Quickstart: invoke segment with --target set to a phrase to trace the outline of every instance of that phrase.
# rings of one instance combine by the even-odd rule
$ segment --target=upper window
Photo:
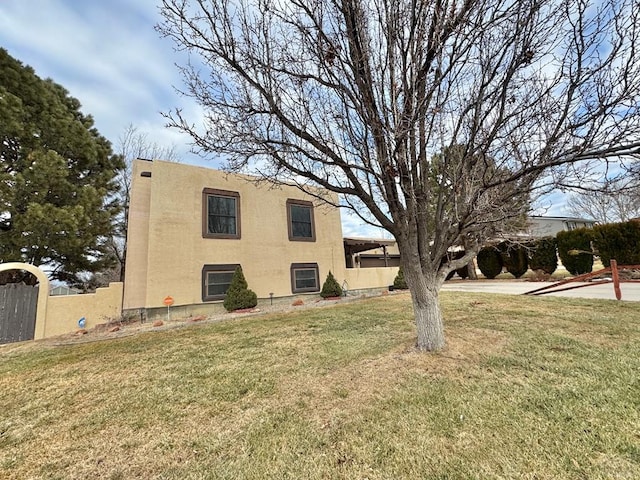
[[[288,228],[289,240],[296,241],[316,241],[315,232],[313,206],[311,202],[299,200],[287,199],[287,208]]]
[[[203,191],[203,237],[208,238],[221,238],[240,239],[240,195],[236,192],[205,188]]]
[[[316,292],[320,290],[319,274],[317,263],[295,263],[291,265],[291,277],[292,291],[293,293]]]
[[[225,297],[238,264],[225,264],[221,265],[204,265],[202,272],[202,301],[208,301],[223,300]]]

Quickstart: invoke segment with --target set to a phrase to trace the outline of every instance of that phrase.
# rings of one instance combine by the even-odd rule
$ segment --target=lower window
[[[295,263],[291,265],[291,277],[292,291],[293,293],[316,292],[320,290],[319,281],[319,272],[317,263]]]
[[[202,301],[208,301],[223,300],[230,285],[235,271],[239,264],[225,264],[223,265],[204,265],[202,272]]]

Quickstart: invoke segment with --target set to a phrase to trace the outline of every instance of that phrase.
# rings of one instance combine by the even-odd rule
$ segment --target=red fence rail
[[[618,265],[615,259],[610,260],[610,266],[600,270],[570,278],[556,283],[529,291],[524,293],[524,295],[540,295],[557,292],[580,288],[609,283],[613,284],[615,295],[618,300],[621,300],[622,296],[620,285],[622,283],[640,283],[640,280],[620,278],[619,274],[620,270],[640,270],[640,265]],[[574,282],[581,282],[588,281],[593,278],[601,276],[611,274],[611,279],[605,279],[593,281],[586,284],[566,286],[562,288],[556,288]]]

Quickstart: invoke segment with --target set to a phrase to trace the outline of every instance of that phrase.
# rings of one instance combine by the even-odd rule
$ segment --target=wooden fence
[[[19,283],[10,283],[12,284],[0,285],[0,344],[29,340],[34,338],[39,287],[26,285]]]

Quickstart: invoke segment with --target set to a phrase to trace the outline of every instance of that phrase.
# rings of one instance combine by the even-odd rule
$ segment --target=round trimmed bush
[[[461,258],[465,255],[465,251],[456,251],[454,252],[450,252],[441,259],[441,266],[451,260],[456,260]],[[466,266],[457,269],[452,271],[447,274],[446,280],[449,280],[456,274],[463,279],[468,277],[468,272]]]
[[[593,229],[580,228],[569,231],[561,231],[556,235],[558,250],[558,254],[563,265],[572,275],[579,275],[591,272],[593,267],[593,255],[589,253],[578,253],[574,251],[591,252],[591,242],[593,238]]]
[[[640,264],[640,222],[636,221],[631,221],[620,223],[598,225],[593,228],[594,235],[593,240],[594,246],[600,257],[604,266],[609,267],[611,259],[615,259],[619,265],[636,265]]]
[[[501,253],[504,266],[510,274],[511,274],[516,278],[520,278],[528,269],[528,258],[526,248],[519,244],[513,243],[502,242],[498,247]]]
[[[488,246],[483,248],[478,252],[477,259],[478,267],[483,275],[488,279],[492,279],[502,272],[503,262],[500,252],[495,246]]]
[[[549,275],[553,273],[557,268],[558,262],[556,240],[554,237],[545,237],[534,241],[529,246],[529,267],[533,270],[540,270]]]

